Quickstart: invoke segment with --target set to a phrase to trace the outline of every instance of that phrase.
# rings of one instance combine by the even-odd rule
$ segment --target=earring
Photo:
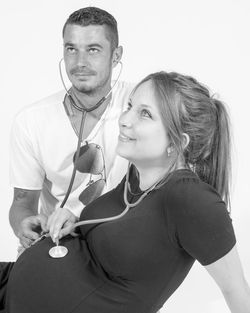
[[[172,148],[170,147],[168,147],[167,150],[167,155],[169,158],[172,152]]]

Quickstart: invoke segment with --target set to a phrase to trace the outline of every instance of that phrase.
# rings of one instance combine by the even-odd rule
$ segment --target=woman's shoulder
[[[197,190],[197,188],[200,188],[203,182],[200,179],[194,172],[188,169],[178,169],[180,170],[176,170],[169,174],[165,184],[164,184],[162,189],[164,190],[166,195],[170,195],[171,194],[175,195],[176,194],[178,195],[179,192],[183,193],[184,192],[186,193],[191,190]]]
[[[201,179],[196,173],[189,169],[180,169],[171,173],[164,188],[171,189],[177,191],[180,189],[183,191],[193,192],[197,193],[203,190],[209,190],[213,192],[218,193],[217,192],[212,186]]]
[[[168,180],[167,180],[169,187],[173,185],[180,185],[195,184],[199,183],[201,181],[197,174],[195,174],[192,170],[188,169],[178,169],[169,174]]]
[[[168,183],[164,187],[164,195],[166,203],[171,204],[171,207],[178,208],[185,211],[193,212],[197,210],[202,211],[219,204],[219,205],[226,206],[218,192],[209,184],[201,180],[195,173],[190,170],[182,169],[184,170],[178,170],[174,172],[169,179]]]

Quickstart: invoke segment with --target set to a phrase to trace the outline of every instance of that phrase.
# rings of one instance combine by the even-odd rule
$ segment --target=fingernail
[[[53,242],[57,244],[58,242],[58,234],[54,234],[52,238]]]

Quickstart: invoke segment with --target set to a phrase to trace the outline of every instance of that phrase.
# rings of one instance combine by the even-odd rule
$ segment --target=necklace
[[[128,169],[126,176],[126,179],[124,187],[124,196],[123,194],[124,201],[127,207],[131,208],[136,206],[159,184],[162,180],[162,178],[161,178],[158,180],[150,187],[144,191],[140,193],[137,194],[131,193],[131,190],[129,180],[129,172],[131,165],[130,163]],[[133,195],[141,195],[138,200],[133,203],[129,203],[128,198],[128,191]]]
[[[138,196],[143,194],[143,191],[138,192],[134,192],[132,191],[130,183],[128,181],[128,189],[129,193],[133,196]]]

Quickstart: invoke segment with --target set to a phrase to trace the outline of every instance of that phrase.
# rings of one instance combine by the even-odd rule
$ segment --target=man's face
[[[87,26],[71,25],[70,24],[66,26],[64,34],[64,58],[67,75],[72,84],[78,91],[90,94],[105,91],[110,88],[110,84],[112,71],[112,59],[113,54],[111,50],[111,43],[107,38],[105,25],[91,25]]]

